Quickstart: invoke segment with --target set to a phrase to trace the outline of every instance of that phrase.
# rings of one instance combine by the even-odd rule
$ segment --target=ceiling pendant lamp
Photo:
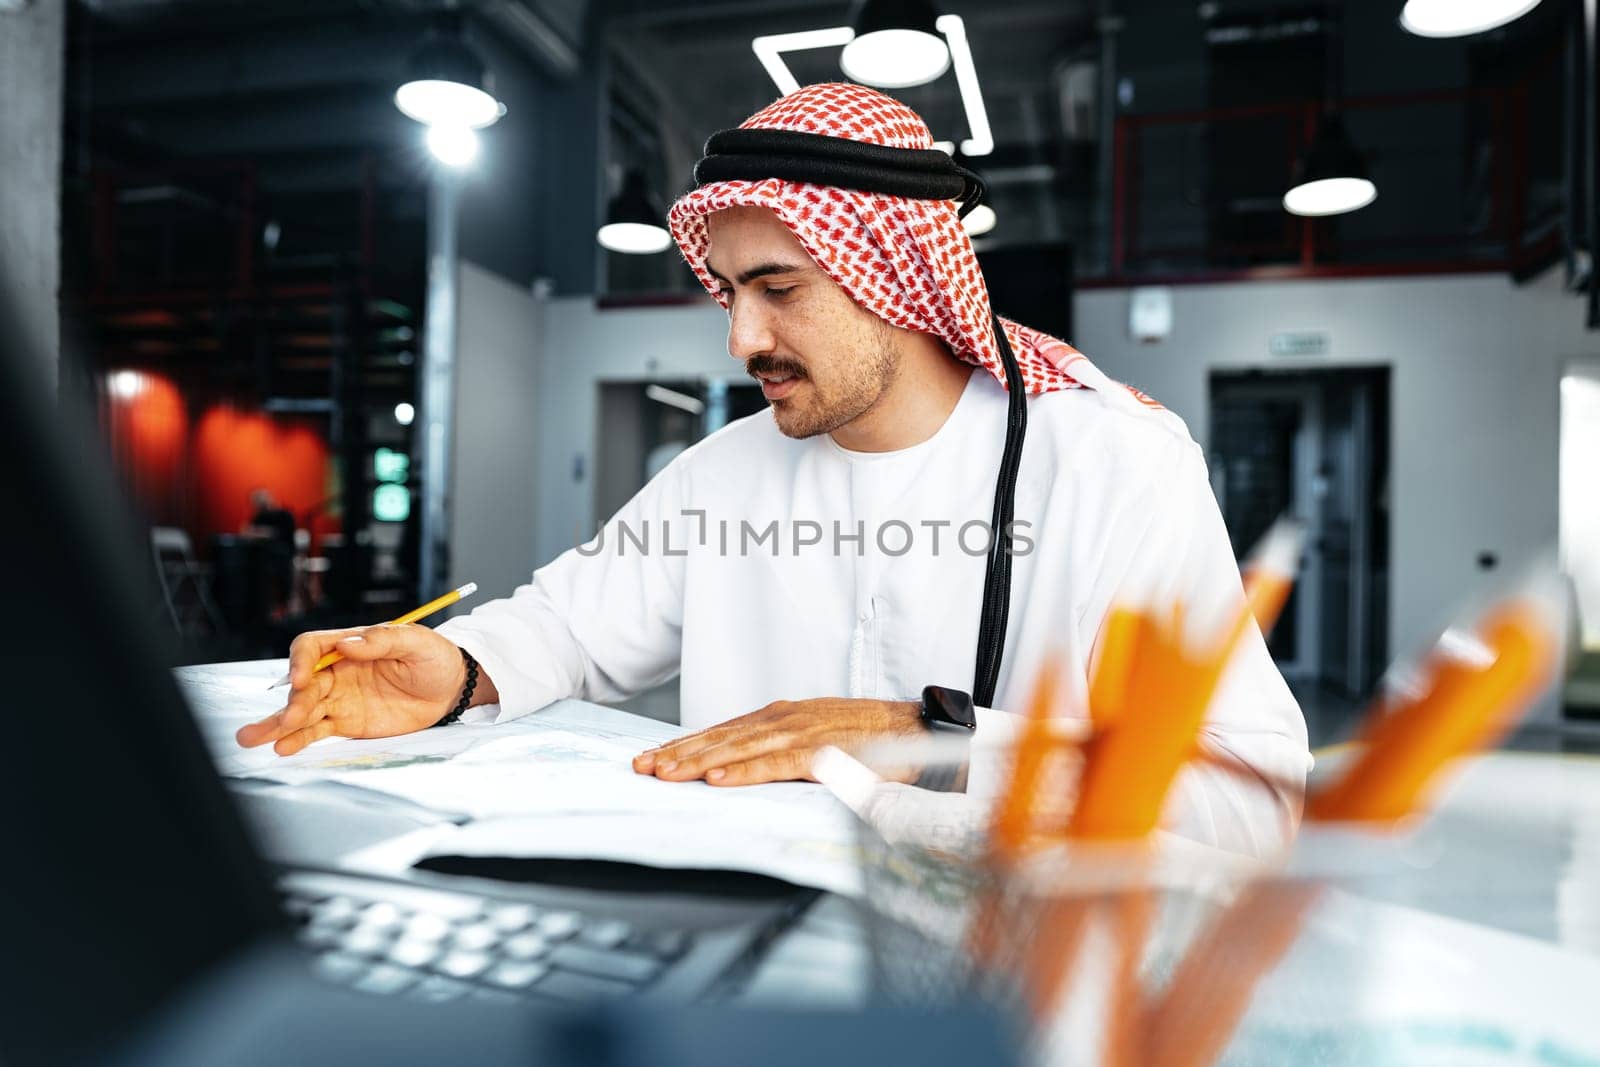
[[[997,217],[995,211],[987,204],[981,203],[970,212],[962,219],[962,223],[969,237],[976,237],[988,233],[994,229],[997,223]]]
[[[1292,214],[1315,217],[1343,214],[1365,207],[1376,199],[1377,189],[1370,177],[1365,157],[1349,139],[1339,115],[1327,112],[1321,122],[1316,139],[1297,165],[1294,184],[1283,196],[1283,207]]]
[[[672,245],[672,237],[664,224],[665,214],[656,205],[650,195],[644,173],[637,168],[626,171],[620,192],[610,201],[606,223],[598,229],[597,238],[600,245],[610,251],[625,254],[650,254],[664,251]]]
[[[903,88],[929,83],[939,77],[950,67],[951,55],[945,40],[936,27],[937,13],[929,0],[858,0],[852,21],[855,36],[844,47],[840,60],[842,70],[851,80],[885,90]]]
[[[1484,32],[1507,24],[1525,15],[1539,4],[1540,0],[1407,0],[1400,16],[1400,25],[1409,32],[1423,37],[1440,38],[1464,36]]]
[[[1325,106],[1315,139],[1296,163],[1291,188],[1282,196],[1284,210],[1299,216],[1322,217],[1352,212],[1370,204],[1377,198],[1377,188],[1370,176],[1366,158],[1346,133],[1339,106],[1342,96],[1342,70],[1344,59],[1341,30],[1342,13],[1336,0],[1331,0],[1326,18],[1327,33]]]
[[[506,111],[494,95],[492,75],[486,65],[464,41],[459,15],[448,13],[434,27],[410,58],[407,79],[395,90],[394,103],[401,112],[424,125],[474,129],[493,125]]]

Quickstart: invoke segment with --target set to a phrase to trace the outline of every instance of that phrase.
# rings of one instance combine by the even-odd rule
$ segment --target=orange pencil
[[[1023,850],[1035,830],[1035,805],[1040,787],[1046,776],[1047,760],[1052,750],[1059,748],[1060,742],[1052,737],[1049,720],[1055,705],[1056,671],[1054,664],[1050,664],[1040,673],[1025,722],[1021,728],[1014,750],[1010,779],[994,810],[991,838],[991,846],[996,857],[1005,860],[1015,859]]]
[[[1111,726],[1123,705],[1126,689],[1135,668],[1139,640],[1143,627],[1143,615],[1137,610],[1120,606],[1114,608],[1105,623],[1099,657],[1091,678],[1089,694],[1089,715],[1097,731]]]
[[[1243,601],[1232,609],[1219,638],[1194,651],[1185,635],[1185,606],[1175,604],[1164,619],[1153,613],[1141,615],[1129,654],[1124,684],[1096,684],[1093,691],[1110,693],[1101,700],[1117,700],[1122,706],[1095,710],[1096,725],[1109,724],[1088,746],[1080,789],[1069,830],[1077,838],[1137,838],[1154,830],[1173,779],[1189,759],[1215,690],[1234,653],[1253,623],[1268,631],[1287,598],[1299,554],[1301,535],[1296,524],[1280,522],[1270,530],[1247,563]]]
[[[1475,631],[1451,628],[1437,643],[1422,666],[1422,691],[1413,695],[1388,697],[1370,716],[1363,733],[1363,748],[1350,767],[1334,782],[1307,799],[1306,818],[1321,821],[1395,821],[1419,809],[1428,786],[1449,761],[1496,742],[1551,679],[1558,666],[1563,635],[1562,610],[1555,601],[1518,596],[1492,607]]]

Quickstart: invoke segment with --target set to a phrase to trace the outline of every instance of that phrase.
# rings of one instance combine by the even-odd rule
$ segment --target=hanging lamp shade
[[[961,221],[969,236],[976,237],[987,233],[993,230],[997,223],[997,216],[993,208],[986,204],[979,204]]]
[[[462,37],[459,20],[451,18],[430,32],[409,59],[406,80],[395,90],[394,101],[397,108],[409,117],[428,126],[451,126],[477,129],[491,125],[505,113],[505,107],[495,98],[492,74],[484,62],[466,43]]]
[[[1377,190],[1370,177],[1366,158],[1348,137],[1341,118],[1335,114],[1325,115],[1315,140],[1297,164],[1294,183],[1283,197],[1283,206],[1289,212],[1300,216],[1317,217],[1347,213],[1364,207],[1376,200]]]
[[[1540,0],[1407,0],[1400,17],[1401,26],[1409,32],[1420,36],[1438,38],[1465,36],[1487,31],[1512,22],[1526,14],[1539,4]]]
[[[663,251],[672,245],[672,238],[665,225],[665,212],[658,207],[651,196],[643,171],[630,168],[625,174],[621,188],[608,207],[606,223],[597,232],[597,242],[610,251],[627,254],[649,254]]]
[[[856,82],[884,89],[904,88],[931,82],[943,74],[951,62],[949,47],[936,27],[937,12],[929,0],[859,0],[852,19],[855,36],[843,49],[840,61],[843,72]]]

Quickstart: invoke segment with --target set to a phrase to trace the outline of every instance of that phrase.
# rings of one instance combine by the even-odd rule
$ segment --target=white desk
[[[1365,1035],[1350,1056],[1372,1055],[1373,1042],[1402,1062],[1430,1039],[1445,1063],[1483,1033],[1516,1043],[1557,1036],[1557,1048],[1600,1057],[1600,1049],[1570,1040],[1574,1020],[1587,1027],[1595,990],[1600,988],[1600,759],[1506,753],[1480,760],[1450,783],[1432,820],[1415,836],[1408,853],[1416,866],[1353,886],[1319,913],[1257,1000],[1239,1056],[1283,1053],[1284,1028],[1321,1018],[1323,1041]],[[826,895],[773,948],[745,991],[746,998],[766,1002],[859,1003],[867,988],[869,955],[851,903]],[[252,786],[247,800],[270,854],[284,861],[327,865],[357,847],[425,825],[429,813],[389,809],[330,820],[324,799],[306,801],[293,789]],[[585,713],[622,731],[661,729],[660,725],[615,709],[595,707]],[[220,675],[258,675],[264,685],[282,672],[282,661],[190,669]],[[1449,1029],[1464,1018],[1480,1020],[1487,1030]],[[1438,1023],[1418,1038],[1417,1018]],[[1318,1001],[1308,1013],[1305,997]]]

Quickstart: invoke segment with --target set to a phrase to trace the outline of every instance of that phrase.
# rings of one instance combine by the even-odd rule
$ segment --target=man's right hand
[[[309,632],[297,637],[291,647],[289,672],[291,692],[284,710],[241,728],[235,737],[241,746],[254,747],[272,742],[278,755],[290,755],[325,737],[376,738],[409,733],[432,726],[450,712],[462,694],[467,672],[458,646],[427,627],[383,625],[351,629]],[[494,698],[493,685],[481,672],[474,703],[491,702]],[[339,651],[344,659],[314,674],[314,664],[329,651]]]

